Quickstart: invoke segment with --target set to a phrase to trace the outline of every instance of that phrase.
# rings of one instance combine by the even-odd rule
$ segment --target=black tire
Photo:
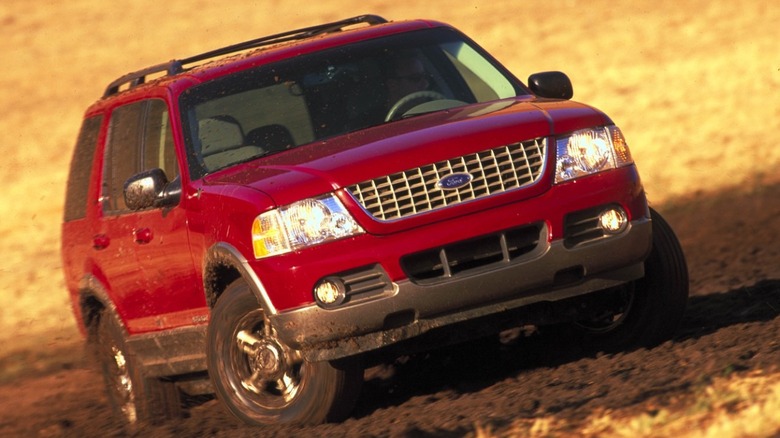
[[[585,334],[591,344],[602,350],[611,351],[642,347],[652,347],[672,338],[683,318],[689,294],[689,282],[687,266],[682,249],[672,229],[659,213],[651,209],[652,229],[652,250],[645,262],[645,277],[623,288],[612,291],[610,296],[622,306],[619,312],[605,319],[589,321],[581,321],[576,324]]]
[[[299,352],[283,344],[277,337],[265,318],[256,298],[243,280],[237,280],[228,286],[213,308],[208,331],[208,347],[207,351],[209,374],[218,398],[231,414],[250,425],[263,425],[280,423],[313,424],[342,420],[351,412],[363,381],[363,369],[354,361],[347,361],[338,365],[328,362],[310,362],[305,360]]]
[[[145,377],[141,368],[136,359],[128,350],[123,330],[115,318],[104,312],[100,317],[95,334],[92,338],[93,344],[91,348],[99,361],[107,392],[108,401],[114,415],[128,431],[135,431],[145,424],[159,424],[169,419],[181,417],[183,413],[180,394],[174,383],[162,379]]]

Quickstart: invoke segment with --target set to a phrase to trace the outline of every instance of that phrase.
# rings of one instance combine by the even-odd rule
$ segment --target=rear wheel
[[[178,390],[173,382],[144,376],[141,368],[135,357],[128,352],[123,330],[114,317],[104,312],[100,317],[92,347],[98,358],[106,387],[108,400],[114,414],[122,423],[125,428],[131,431],[135,430],[143,423],[158,424],[168,419],[182,416],[181,401]]]
[[[575,323],[580,331],[599,348],[606,350],[616,350],[635,347],[652,347],[671,338],[682,320],[688,297],[689,289],[688,270],[682,249],[672,229],[659,213],[651,209],[652,227],[652,250],[645,262],[645,276],[633,283],[605,294],[611,301],[613,310],[595,318]]]
[[[310,362],[304,359],[300,352],[291,348],[278,339],[254,296],[245,282],[238,280],[231,284],[219,298],[213,310],[208,332],[208,358],[209,374],[219,399],[232,414],[246,423],[257,425],[280,423],[315,424],[343,419],[349,414],[358,396],[363,376],[363,369],[353,362],[335,364],[328,362]]]

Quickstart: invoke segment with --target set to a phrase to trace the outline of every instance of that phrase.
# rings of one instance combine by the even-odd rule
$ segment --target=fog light
[[[606,233],[615,234],[622,232],[627,226],[628,222],[626,213],[621,208],[611,208],[602,212],[599,217],[599,225]]]
[[[314,287],[314,294],[315,298],[319,305],[323,307],[333,307],[339,305],[344,302],[346,295],[345,287],[341,279],[329,277],[322,280]]]

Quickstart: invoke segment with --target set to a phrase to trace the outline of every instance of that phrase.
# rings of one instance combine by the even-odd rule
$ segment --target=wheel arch
[[[81,314],[80,316],[86,333],[88,337],[94,336],[101,318],[103,314],[107,312],[118,321],[124,330],[126,330],[114,303],[111,299],[105,286],[94,276],[88,275],[83,278],[79,285],[79,303],[78,307]]]
[[[205,299],[209,308],[213,308],[217,300],[231,282],[241,278],[247,283],[266,314],[274,316],[277,312],[261,281],[244,256],[234,247],[228,243],[220,242],[209,248],[204,259],[203,276]]]

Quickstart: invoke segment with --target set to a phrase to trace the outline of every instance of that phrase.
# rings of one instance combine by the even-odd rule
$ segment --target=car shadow
[[[751,322],[768,321],[773,319],[780,315],[780,280],[763,280],[751,286],[733,290],[725,293],[694,296],[690,298],[682,326],[675,340],[681,340],[689,338],[697,338],[712,333],[729,326]]]
[[[353,417],[358,418],[366,417],[379,410],[400,405],[415,397],[426,397],[432,400],[452,394],[473,393],[535,369],[556,367],[582,359],[604,355],[581,344],[569,342],[553,334],[546,334],[542,332],[525,337],[509,345],[501,345],[494,348],[490,343],[478,341],[411,356],[403,356],[391,363],[384,364],[367,370],[364,388]],[[780,280],[764,280],[754,284],[726,292],[690,297],[683,322],[674,339],[670,341],[672,350],[677,345],[709,335],[731,326],[772,320],[780,316]]]

